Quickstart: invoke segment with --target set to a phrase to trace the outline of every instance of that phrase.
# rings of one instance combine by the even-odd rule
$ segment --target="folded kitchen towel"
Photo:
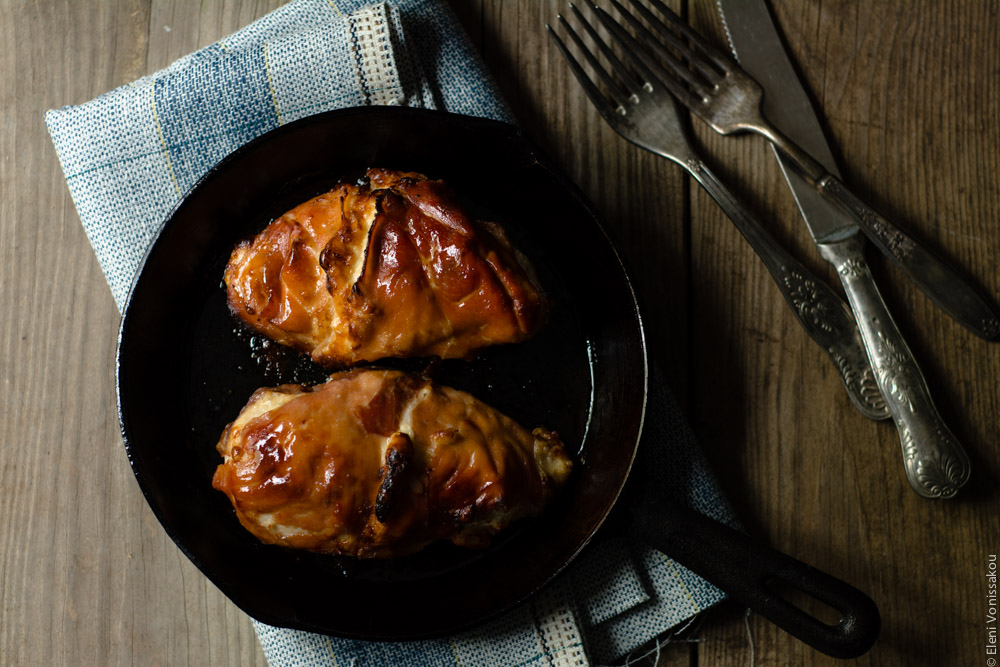
[[[299,118],[332,109],[365,105],[404,105],[435,109],[514,122],[480,59],[444,0],[396,0],[389,4],[362,0],[295,0],[230,36],[175,62],[172,66],[82,104],[47,112],[45,119],[77,210],[118,306],[122,306],[141,258],[162,222],[191,186],[220,159],[262,133]],[[529,603],[476,630],[443,639],[400,643],[375,643],[347,640],[253,623],[271,665],[584,665],[612,662],[723,598],[720,591],[654,550],[613,538],[591,545],[571,568]],[[664,384],[654,373],[644,429],[643,448],[664,484],[683,501],[724,521],[733,519],[711,476],[691,432]]]

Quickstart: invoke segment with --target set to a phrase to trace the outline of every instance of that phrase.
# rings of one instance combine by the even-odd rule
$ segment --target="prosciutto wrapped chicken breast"
[[[485,346],[523,341],[534,334],[545,319],[546,299],[526,258],[512,246],[499,225],[473,220],[462,209],[446,184],[415,174],[371,168],[361,183],[345,183],[285,213],[254,238],[235,247],[224,274],[230,309],[253,329],[278,342],[308,352],[317,363],[331,368],[391,357],[469,358]]]
[[[414,552],[435,540],[447,539],[460,546],[481,547],[513,520],[537,514],[570,474],[572,464],[556,434],[539,427],[531,432],[470,395],[400,371],[358,369],[333,375],[328,382],[313,388],[291,385],[258,390],[223,434],[216,449],[225,457],[212,479],[214,487],[229,496],[241,524],[263,542],[320,552],[370,558],[396,557]]]

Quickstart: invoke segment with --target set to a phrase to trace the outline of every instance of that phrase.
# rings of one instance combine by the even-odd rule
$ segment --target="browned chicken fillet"
[[[344,183],[282,215],[254,238],[235,247],[224,274],[230,309],[252,328],[281,343],[308,352],[318,364],[341,367],[388,357],[438,356],[444,358],[466,358],[492,344],[521,342],[535,333],[545,317],[546,301],[527,260],[512,246],[498,225],[473,220],[462,210],[448,186],[420,175],[370,168],[365,184]]]
[[[395,557],[415,552],[434,540],[447,539],[461,546],[481,547],[513,520],[537,514],[570,474],[572,464],[556,434],[538,427],[532,433],[469,394],[437,385],[420,376],[385,370],[354,370],[333,375],[328,382],[310,389],[295,384],[256,391],[234,422],[227,427],[216,447],[225,459],[215,472],[213,486],[228,495],[243,526],[263,542],[321,552],[371,558]]]

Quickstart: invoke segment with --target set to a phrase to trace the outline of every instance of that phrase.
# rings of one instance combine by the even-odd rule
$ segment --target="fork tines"
[[[635,32],[635,37],[602,8],[592,5],[593,13],[623,54],[624,62],[598,34],[594,27],[571,2],[570,9],[596,47],[608,62],[614,75],[601,65],[597,58],[563,16],[558,16],[559,22],[600,80],[615,103],[612,107],[620,114],[627,114],[628,102],[636,103],[635,95],[641,88],[649,91],[666,88],[688,107],[696,106],[705,99],[729,71],[737,67],[731,59],[717,50],[682,21],[680,17],[660,0],[646,0],[663,18],[637,0],[629,0],[639,17],[628,10],[617,0],[608,0],[614,9]],[[551,27],[546,26],[575,75],[589,96],[602,112],[606,111],[607,101],[596,84]]]
[[[614,113],[626,116],[628,103],[633,101],[636,89],[641,88],[642,83],[637,80],[575,6],[570,2],[569,7],[602,54],[608,59],[614,71],[619,77],[619,82],[603,66],[569,23],[561,14],[557,16],[559,23],[603,83],[614,103],[610,103],[597,85],[551,26],[547,24],[546,28],[570,67],[574,75],[598,110],[603,114]]]
[[[618,83],[611,74],[600,63],[596,56],[588,49],[579,35],[560,13],[557,17],[560,24],[601,80],[615,103],[615,112],[625,115],[629,99],[634,94],[632,86],[642,87],[632,74],[574,5],[569,3],[570,9],[598,48],[611,64],[613,70],[623,81],[623,85]],[[606,111],[607,104],[600,90],[588,76],[583,68],[551,27],[546,27],[577,78],[594,104],[602,111]]]

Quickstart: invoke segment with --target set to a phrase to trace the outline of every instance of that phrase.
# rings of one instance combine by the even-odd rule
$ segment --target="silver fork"
[[[770,235],[704,163],[689,141],[674,99],[668,91],[653,83],[656,79],[642,61],[629,58],[636,75],[620,59],[574,5],[570,4],[570,9],[605,59],[618,81],[610,73],[561,14],[558,19],[577,49],[588,62],[608,94],[604,94],[552,28],[545,26],[576,77],[602,116],[622,137],[643,148],[673,161],[688,171],[721,207],[762,260],[802,327],[829,355],[839,373],[850,398],[861,413],[872,419],[886,419],[889,415],[868,361],[855,320],[849,307],[836,293],[801,264]],[[601,10],[595,8],[597,18],[617,37],[628,40],[633,39]]]
[[[636,17],[623,8],[616,0],[610,0],[616,9],[635,29],[643,45],[654,51],[666,68],[654,64],[658,78],[680,102],[722,135],[753,131],[768,139],[814,187],[840,205],[849,217],[884,254],[894,261],[907,277],[941,309],[975,334],[992,341],[1000,340],[1000,313],[948,264],[929,251],[854,194],[832,173],[766,120],[761,109],[764,89],[726,54],[714,47],[685,23],[660,0],[647,0],[669,22],[669,26],[636,0],[630,2],[646,22],[656,30],[655,35]]]

